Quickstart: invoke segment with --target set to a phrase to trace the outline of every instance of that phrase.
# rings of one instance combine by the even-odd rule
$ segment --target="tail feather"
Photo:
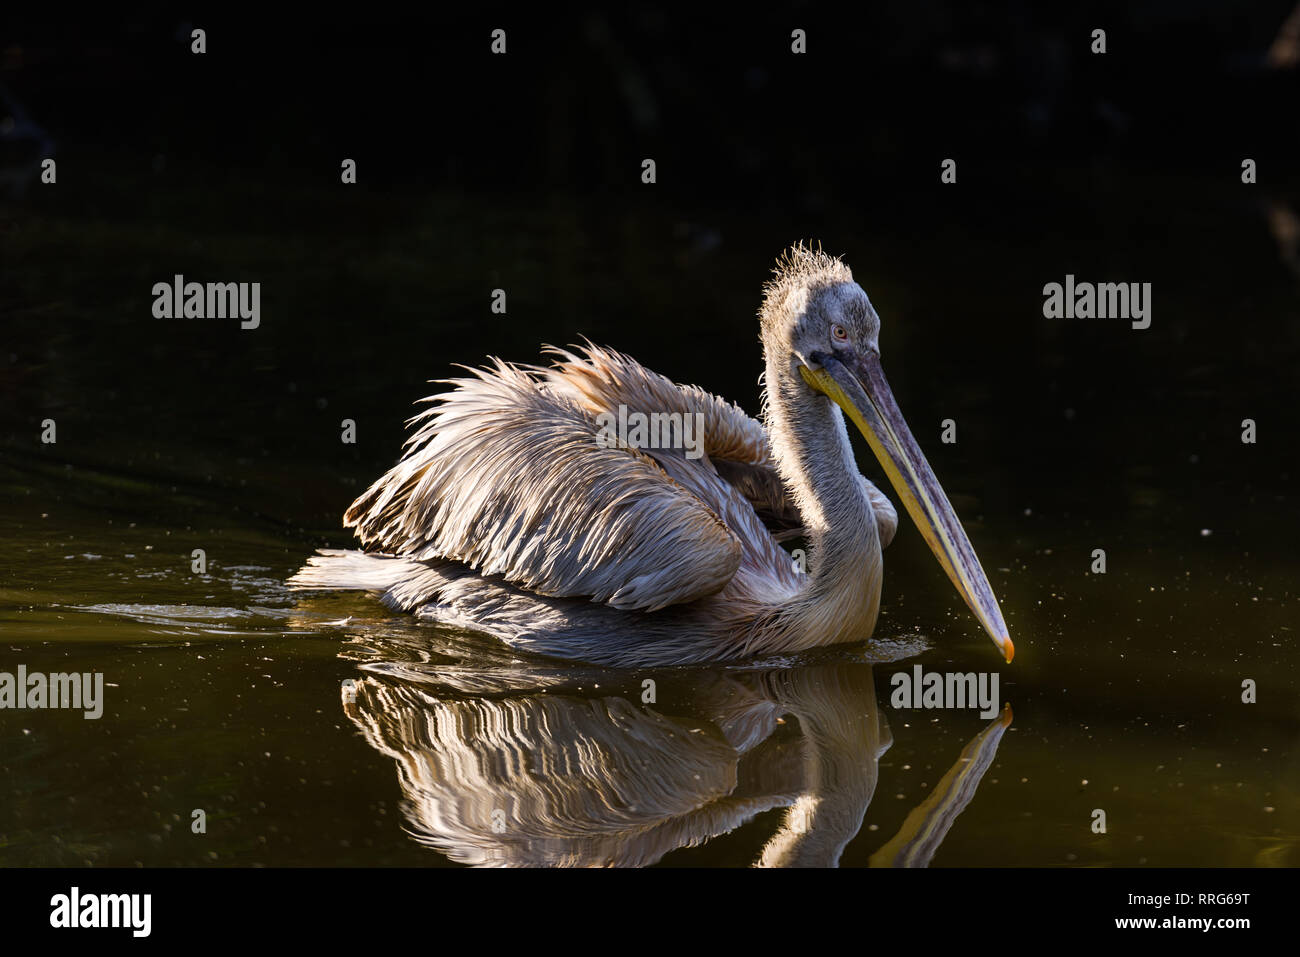
[[[424,570],[424,563],[408,558],[369,553],[358,550],[319,549],[300,570],[287,581],[288,587],[296,589],[349,589],[387,592],[399,583]]]

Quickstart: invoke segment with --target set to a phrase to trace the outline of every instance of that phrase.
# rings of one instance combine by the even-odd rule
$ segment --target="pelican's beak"
[[[968,538],[944,492],[913,437],[895,401],[880,364],[879,355],[873,352],[865,356],[846,350],[838,350],[833,354],[818,354],[813,357],[822,367],[813,370],[801,364],[800,371],[809,385],[828,396],[840,406],[866,438],[912,518],[947,575],[1009,663],[1015,654],[996,598]]]

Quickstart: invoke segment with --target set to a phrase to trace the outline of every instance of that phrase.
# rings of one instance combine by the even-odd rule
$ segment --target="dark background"
[[[906,3],[833,10],[815,4],[720,15],[635,4],[613,12],[442,11],[417,21],[365,10],[353,16],[48,17],[5,27],[0,79],[46,140],[7,140],[5,162],[18,179],[48,152],[60,163],[57,187],[29,180],[4,198],[0,436],[18,457],[33,452],[34,422],[59,417],[62,459],[138,468],[224,487],[261,484],[261,494],[231,496],[271,520],[334,531],[345,498],[327,482],[277,481],[267,473],[308,462],[348,485],[373,476],[396,456],[405,417],[430,380],[490,353],[529,362],[540,344],[589,336],[757,409],[759,287],[779,250],[802,237],[845,255],[882,315],[884,359],[904,409],[938,468],[965,472],[980,509],[1013,515],[1059,492],[1058,505],[1107,512],[1135,507],[1131,470],[1156,489],[1211,482],[1237,497],[1284,488],[1291,477],[1297,323],[1297,71],[1267,62],[1292,3],[1114,3],[1047,11],[1042,4]],[[263,327],[249,333],[221,321],[167,323],[151,317],[151,284],[180,272],[193,279],[262,282]],[[1041,286],[1070,272],[1082,280],[1153,282],[1154,326],[1143,333],[1113,321],[1043,320]],[[1255,417],[1263,437],[1246,462],[1238,439],[1242,417]],[[935,448],[939,418],[960,422],[959,445]],[[359,446],[339,446],[342,416],[359,422]],[[1258,161],[1259,185],[1240,183],[1241,158]],[[339,184],[342,158],[358,161],[358,185]],[[507,29],[508,55],[490,55],[490,31]],[[940,185],[939,162],[958,160],[958,184]],[[192,26],[207,29],[207,54],[189,53]],[[808,54],[790,54],[791,28],[807,30]],[[508,315],[488,311],[494,287],[507,289]],[[1108,53],[1090,54],[1092,28],[1107,30]],[[657,160],[658,183],[640,183],[642,158]]]
[[[0,126],[0,653],[35,668],[102,670],[116,677],[114,721],[3,725],[0,860],[24,864],[422,863],[439,860],[401,831],[391,759],[370,749],[339,710],[338,684],[366,660],[423,660],[445,636],[359,595],[296,596],[282,585],[318,544],[347,545],[343,508],[398,457],[412,403],[463,362],[537,360],[540,343],[591,338],[759,411],[759,290],[778,252],[801,237],[844,255],[881,314],[883,361],[901,408],[963,521],[1000,600],[1018,651],[1001,688],[1017,716],[1000,761],[945,842],[936,864],[1262,865],[1297,860],[1297,751],[1295,387],[1300,348],[1300,68],[1267,58],[1295,4],[1291,3],[976,4],[907,3],[698,11],[518,12],[487,6],[404,19],[367,7],[338,14],[161,17],[51,13],[0,24],[0,85],[35,126]],[[879,635],[922,635],[929,670],[995,667],[995,653],[906,519],[888,553]],[[864,863],[981,724],[900,713],[871,820],[845,861]],[[262,326],[152,318],[152,285],[179,273],[192,280],[261,282]],[[1082,281],[1151,282],[1153,322],[1044,319],[1042,287],[1070,273]],[[748,863],[775,824],[775,811],[743,830],[666,862]],[[196,850],[177,815],[205,802],[231,815]],[[1118,823],[1107,837],[1087,830],[1098,799]],[[41,156],[58,159],[57,185],[36,179]],[[1245,677],[1261,681],[1258,707],[1239,702]],[[191,575],[192,548],[208,549],[209,575]],[[207,54],[188,52],[194,24],[207,30]],[[494,27],[507,29],[508,54],[488,52]],[[345,156],[359,163],[355,187],[338,181]],[[794,27],[808,31],[808,54],[790,54]],[[341,419],[357,421],[357,445],[339,442]],[[1092,29],[1107,30],[1108,53],[1090,54]],[[939,183],[945,157],[958,160],[957,184]],[[39,442],[44,418],[58,421],[58,444]],[[1258,184],[1240,182],[1244,157],[1258,161]],[[957,421],[957,445],[938,441],[944,418]],[[1242,419],[1258,422],[1258,444],[1240,442]],[[643,158],[656,159],[658,183],[640,183]],[[507,315],[489,311],[496,287],[508,291]],[[1110,558],[1106,576],[1089,573],[1097,547]],[[859,442],[862,470],[879,481],[880,470]]]

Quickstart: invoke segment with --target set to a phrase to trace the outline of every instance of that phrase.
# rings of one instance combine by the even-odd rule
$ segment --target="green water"
[[[1109,218],[1058,204],[991,221],[977,208],[934,230],[899,209],[868,225],[824,212],[807,221],[591,200],[387,195],[325,200],[308,190],[208,194],[127,181],[119,194],[75,192],[7,207],[0,292],[0,671],[104,673],[104,717],[65,711],[0,711],[0,863],[7,865],[439,865],[460,862],[746,865],[780,850],[813,863],[898,863],[888,850],[930,834],[908,861],[947,866],[1297,865],[1300,861],[1294,448],[1298,289],[1256,207],[1189,210],[1172,183],[1108,187]],[[487,639],[414,621],[361,594],[294,596],[281,584],[318,545],[347,545],[342,509],[398,455],[405,419],[433,380],[488,354],[532,362],[540,344],[589,336],[758,411],[757,287],[781,246],[812,231],[848,260],[883,317],[883,358],[902,409],[966,525],[1003,606],[1018,657],[1003,665],[906,519],[887,555],[880,643],[727,667],[624,674],[516,658]],[[1043,320],[1039,289],[1067,273],[1154,282],[1153,328]],[[173,274],[263,282],[263,327],[152,320],[150,285]],[[996,671],[1015,717],[1007,729],[973,712],[895,709],[889,677],[918,663],[929,671]],[[494,287],[510,291],[506,318],[487,310]],[[1258,420],[1258,444],[1240,443],[1242,418]],[[339,442],[341,419],[356,420],[358,444]],[[942,419],[958,422],[957,444],[939,443]],[[44,419],[56,420],[57,442],[40,442]],[[1241,702],[1243,680],[1257,682],[1258,702]],[[1096,548],[1106,550],[1106,574],[1091,573]],[[206,811],[206,833],[192,833],[193,810]],[[858,461],[873,479],[880,473],[864,447]],[[193,549],[205,550],[206,573],[191,570]]]

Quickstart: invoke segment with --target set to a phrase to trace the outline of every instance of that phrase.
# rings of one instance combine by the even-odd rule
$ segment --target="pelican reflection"
[[[362,666],[365,676],[346,685],[342,708],[372,746],[396,762],[407,829],[416,840],[463,864],[479,866],[646,866],[675,850],[698,846],[740,827],[764,812],[783,809],[779,825],[754,858],[758,866],[835,866],[861,828],[876,788],[880,758],[893,742],[887,723],[878,706],[870,663],[839,661],[779,667],[752,666],[705,672],[683,669],[639,673],[508,666],[496,670],[419,662],[371,662]],[[1009,708],[971,741],[954,767],[871,863],[924,867],[978,786],[1010,721]]]

